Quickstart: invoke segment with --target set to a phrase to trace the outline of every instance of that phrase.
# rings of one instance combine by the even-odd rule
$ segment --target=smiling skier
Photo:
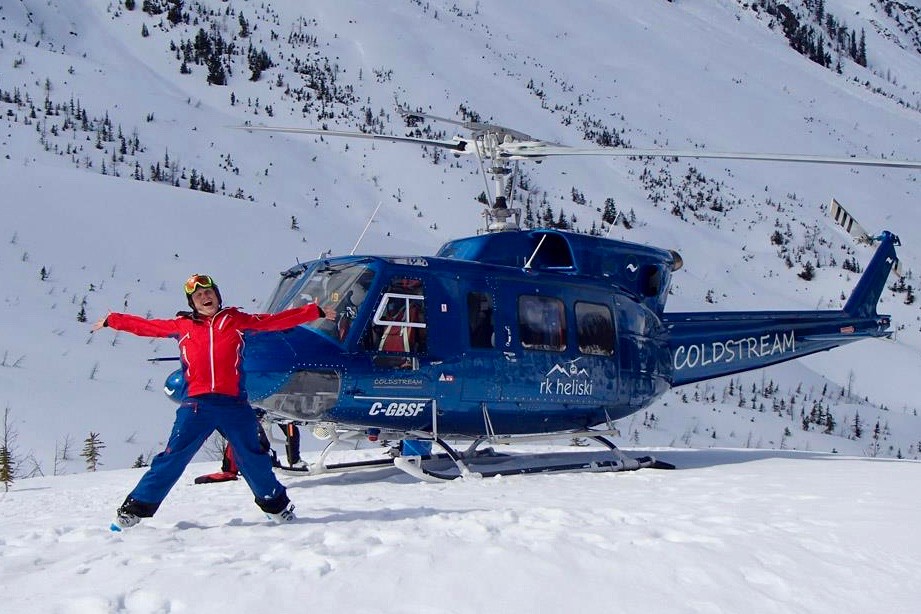
[[[184,290],[191,312],[179,312],[174,319],[147,319],[133,315],[111,312],[93,325],[92,332],[107,327],[146,337],[172,337],[178,340],[185,379],[188,385],[187,396],[178,409],[174,426],[165,450],[154,457],[150,467],[118,510],[111,530],[118,531],[136,525],[141,519],[153,516],[194,455],[214,430],[218,430],[233,446],[240,471],[255,496],[256,503],[273,522],[288,522],[295,518],[293,505],[272,471],[272,459],[260,444],[258,422],[246,396],[244,374],[241,368],[244,348],[243,333],[285,330],[323,316],[323,311],[314,303],[272,314],[250,314],[233,307],[223,308],[220,290],[209,275],[194,274],[184,283]]]

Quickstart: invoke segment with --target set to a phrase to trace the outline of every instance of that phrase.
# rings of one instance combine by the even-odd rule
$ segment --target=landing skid
[[[300,462],[294,465],[280,463],[276,464],[276,469],[281,473],[293,475],[320,475],[330,473],[340,473],[370,469],[379,469],[393,466],[393,457],[331,464],[326,463],[327,457],[337,447],[353,444],[363,436],[357,431],[339,433],[331,428],[327,437],[329,441],[315,462],[310,463]],[[272,440],[281,443],[288,443],[283,439],[279,439],[272,436],[271,422],[266,421],[265,431]]]
[[[319,456],[316,462],[291,466],[282,465],[277,469],[283,473],[295,475],[319,475],[394,467],[419,480],[430,482],[442,482],[464,477],[475,478],[561,472],[608,472],[631,471],[645,468],[674,469],[674,465],[648,456],[633,458],[626,455],[609,439],[596,431],[574,433],[599,443],[607,448],[606,452],[498,453],[491,448],[480,450],[479,446],[488,441],[506,443],[547,439],[551,436],[496,437],[475,439],[465,451],[460,452],[439,436],[431,440],[445,452],[423,456],[401,456],[331,464],[327,464],[327,458],[336,446],[348,443],[354,436],[334,436]],[[552,437],[559,439],[560,433]]]
[[[284,474],[299,475],[319,475],[331,473],[338,473],[394,467],[400,468],[396,462],[401,456],[340,463],[326,464],[325,458],[335,445],[331,442],[321,454],[317,462],[309,464],[305,463],[292,466],[281,464],[277,465],[276,469]],[[424,462],[451,464],[454,460],[449,454],[444,453],[421,456],[405,457]],[[476,457],[489,456],[495,457],[504,456],[496,454],[491,450],[476,453]]]
[[[281,465],[277,467],[277,470],[284,474],[305,475],[318,475],[330,473],[340,473],[370,469],[377,469],[390,467],[394,465],[394,458],[384,458],[365,461],[360,461],[332,464],[328,465],[319,463],[298,465],[294,466]]]
[[[418,479],[429,482],[445,482],[462,477],[481,478],[505,475],[519,475],[541,473],[572,472],[609,472],[632,471],[644,468],[665,469],[675,469],[674,465],[648,456],[633,458],[624,454],[609,440],[601,435],[589,437],[607,447],[610,454],[570,452],[550,454],[507,454],[497,455],[493,453],[477,454],[474,449],[483,440],[479,440],[465,453],[460,453],[440,438],[433,440],[447,453],[436,458],[414,457],[398,457],[392,460],[395,467]]]
[[[342,435],[333,431],[330,440],[315,462],[309,463],[299,463],[295,465],[277,464],[276,469],[282,473],[293,475],[318,475],[387,468],[395,465],[395,457],[391,457],[329,464],[326,461],[330,454],[335,448],[350,444],[359,437],[359,433],[349,433]],[[449,459],[448,454],[436,454],[423,457],[426,461],[432,460]]]

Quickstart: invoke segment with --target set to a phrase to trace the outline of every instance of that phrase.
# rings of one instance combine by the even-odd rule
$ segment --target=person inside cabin
[[[407,321],[405,315],[405,303],[403,299],[391,299],[381,319],[394,324],[385,325],[378,349],[382,351],[391,352],[408,353],[413,351],[416,336],[413,327],[405,326],[406,321],[418,322],[418,307],[410,306],[410,317]]]
[[[425,351],[426,335],[425,326],[407,326],[408,323],[425,325],[425,317],[421,293],[421,281],[409,279],[401,279],[394,282],[391,287],[391,292],[402,296],[389,296],[380,320],[389,324],[374,326],[374,349],[387,353],[416,354]],[[412,360],[408,357],[390,365],[398,368],[411,368]],[[407,299],[404,295],[420,295],[420,299]]]

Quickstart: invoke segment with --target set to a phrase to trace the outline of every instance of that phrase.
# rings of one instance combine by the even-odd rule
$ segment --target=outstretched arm
[[[92,332],[96,331],[103,327],[109,327],[141,336],[152,337],[166,337],[175,336],[180,333],[178,319],[163,320],[149,319],[129,314],[110,312],[106,317],[102,318],[92,325]]]
[[[276,331],[285,330],[304,323],[312,321],[325,315],[322,309],[313,302],[299,307],[271,314],[239,314],[245,318],[241,329],[249,331]]]

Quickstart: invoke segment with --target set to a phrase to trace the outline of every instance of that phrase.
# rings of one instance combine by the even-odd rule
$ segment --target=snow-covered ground
[[[509,614],[630,611],[689,613],[853,613],[914,611],[921,596],[920,532],[913,529],[921,501],[921,463],[794,452],[709,449],[652,451],[681,467],[675,471],[643,470],[635,473],[520,476],[424,485],[393,469],[308,478],[282,477],[300,517],[293,525],[268,525],[243,482],[192,486],[192,476],[215,469],[214,463],[192,465],[154,518],[119,534],[108,530],[114,507],[141,474],[139,469],[33,479],[0,498],[0,571],[4,612],[93,614],[175,612],[214,613],[259,612],[442,613],[501,612]]]

